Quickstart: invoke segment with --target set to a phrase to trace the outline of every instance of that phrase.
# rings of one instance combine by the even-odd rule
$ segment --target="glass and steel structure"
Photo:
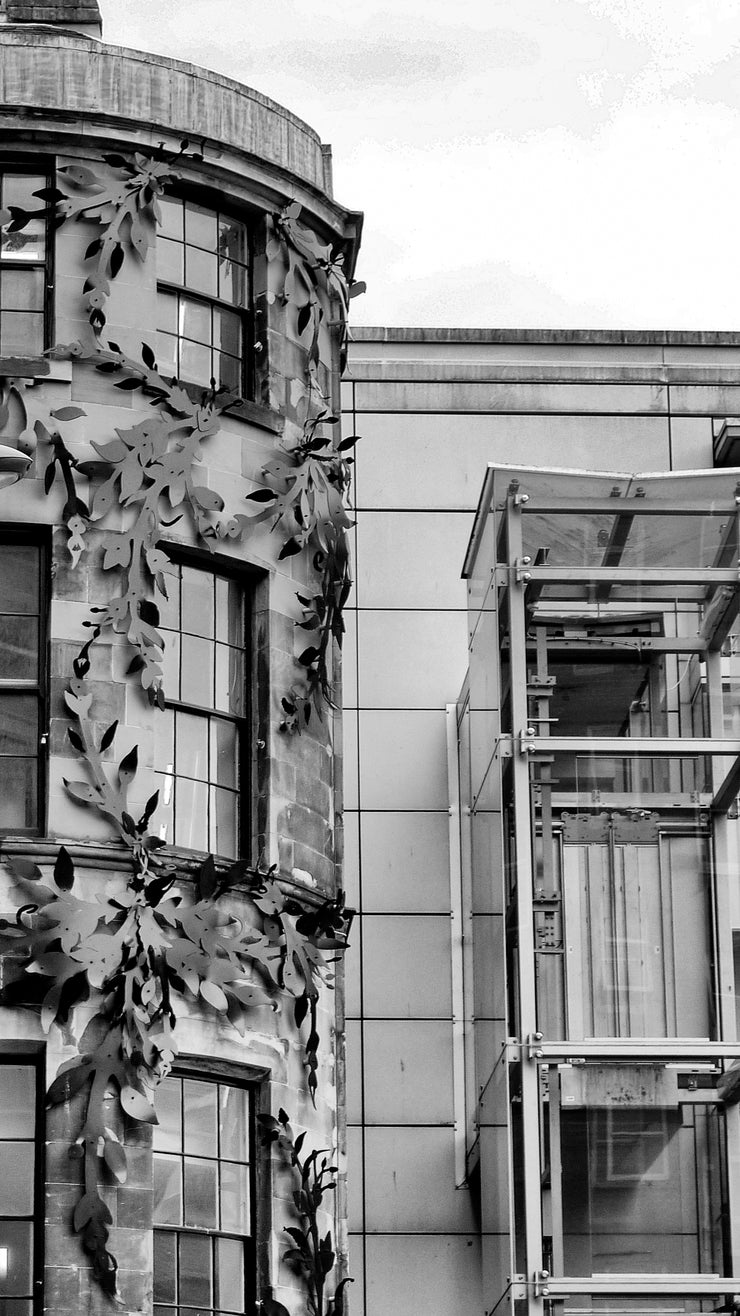
[[[460,718],[463,842],[473,914],[474,999],[468,1001],[469,1174],[480,1177],[487,1310],[646,1312],[729,1311],[740,1297],[740,1125],[737,1106],[723,1100],[723,1073],[739,1061],[736,966],[740,969],[740,877],[736,796],[740,790],[740,656],[736,639],[740,598],[740,471],[635,476],[490,467],[466,561],[470,608],[470,672]]]

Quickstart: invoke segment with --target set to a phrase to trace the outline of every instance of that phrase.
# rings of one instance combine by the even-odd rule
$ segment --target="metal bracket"
[[[520,731],[519,736],[519,753],[525,756],[535,752],[537,747],[533,740],[536,735],[536,730],[532,727],[528,727],[524,730]]]
[[[516,1274],[509,1277],[510,1295],[515,1300],[523,1300],[527,1298],[527,1278],[525,1274]]]
[[[515,559],[514,564],[514,579],[517,584],[525,584],[531,580],[531,573],[528,569],[531,565],[532,560],[530,556],[526,555]]]
[[[541,1048],[541,1044],[543,1040],[543,1034],[540,1032],[529,1033],[526,1038],[527,1058],[531,1061],[541,1060],[544,1054]]]
[[[540,1269],[533,1272],[533,1293],[535,1298],[547,1298],[550,1294],[549,1282],[551,1277],[550,1272],[544,1269]]]

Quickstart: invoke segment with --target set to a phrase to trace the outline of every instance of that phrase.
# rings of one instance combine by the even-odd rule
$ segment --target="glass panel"
[[[184,206],[182,200],[168,197],[161,197],[157,199],[161,214],[161,220],[158,231],[162,236],[182,241],[184,237]]]
[[[238,853],[238,836],[239,798],[238,794],[211,786],[209,796],[210,808],[211,847],[216,853],[225,857],[236,857]]]
[[[229,311],[214,307],[214,314],[213,341],[216,348],[236,358],[240,358],[242,354],[242,321],[241,316]]]
[[[183,285],[184,281],[184,249],[182,245],[160,236],[156,243],[157,277],[159,281]]]
[[[567,512],[529,513],[525,511],[523,517],[524,552],[534,558],[539,553],[544,555],[544,566],[591,566],[595,568],[634,569],[666,569],[678,567],[707,567],[724,563],[737,556],[734,540],[735,531],[728,516],[688,513],[680,515],[641,513],[616,514]]]
[[[217,1239],[217,1268],[216,1301],[220,1309],[243,1314],[245,1310],[245,1289],[244,1246],[239,1240],[221,1238]]]
[[[208,787],[206,783],[194,781],[184,778],[176,778],[175,787],[175,839],[177,844],[190,848],[203,851],[208,849]]]
[[[636,755],[610,755],[600,752],[569,754],[559,752],[554,755],[552,774],[554,780],[553,797],[569,807],[590,809],[595,803],[624,808],[656,808],[678,803],[679,795],[687,805],[694,803],[695,793],[709,793],[711,760],[707,755],[688,755],[679,757]]]
[[[155,1303],[177,1303],[177,1296],[176,1246],[177,1234],[160,1232],[155,1230],[153,1242],[153,1299]]]
[[[216,353],[215,358],[215,374],[218,385],[224,387],[237,395],[241,393],[242,385],[242,364],[241,359],[230,357],[222,353]]]
[[[184,634],[181,643],[182,656],[181,661],[181,697],[184,702],[205,707],[213,707],[214,659],[214,645],[208,640]]]
[[[677,1101],[675,1072],[644,1066],[611,1068],[588,1066],[581,1073],[561,1071],[561,1143],[563,1234],[563,1273],[585,1275],[611,1273],[724,1273],[722,1222],[726,1208],[726,1190],[721,1169],[724,1152],[724,1114],[718,1106]]]
[[[220,217],[218,227],[218,248],[219,254],[222,258],[222,268],[231,263],[236,262],[242,265],[246,264],[247,254],[247,233],[245,225],[240,222]]]
[[[0,1070],[0,1131],[3,1137],[14,1138],[33,1138],[35,1134],[35,1072],[32,1067],[20,1065],[1,1065]]]
[[[236,788],[238,784],[238,736],[236,724],[212,717],[211,722],[211,779],[221,786]]]
[[[216,1157],[218,1153],[217,1132],[217,1086],[212,1083],[204,1083],[192,1080],[184,1080],[184,1095],[185,1147],[188,1155],[197,1154]]]
[[[44,175],[21,172],[17,173],[4,171],[2,177],[2,203],[4,207],[17,206],[29,211],[37,210],[43,207],[44,203],[34,194],[45,186],[48,181]]]
[[[154,743],[154,764],[156,769],[171,773],[174,769],[174,721],[175,715],[172,709],[168,708],[164,710],[158,710],[153,717]],[[172,694],[171,687],[165,686],[166,693]],[[160,793],[160,805],[164,802]]]
[[[246,1166],[223,1162],[221,1166],[221,1225],[223,1229],[246,1234],[250,1229],[249,1212],[249,1187],[248,1170]]]
[[[208,1307],[213,1306],[212,1253],[211,1240],[205,1236],[184,1234],[179,1236],[179,1301],[184,1304],[202,1304]]]
[[[165,334],[177,335],[179,327],[179,313],[178,309],[179,301],[178,295],[161,290],[157,297],[157,328]]]
[[[0,678],[34,680],[38,679],[38,620],[34,617],[6,616],[0,615]]]
[[[221,1155],[226,1159],[249,1162],[249,1113],[250,1099],[248,1090],[224,1085],[220,1089],[220,1125]]]
[[[8,1265],[6,1279],[0,1279],[0,1296],[11,1296],[15,1297],[30,1296],[32,1292],[32,1279],[34,1250],[33,1243],[33,1227],[31,1222],[0,1220],[0,1245],[8,1248]]]
[[[203,344],[210,344],[212,338],[211,309],[209,305],[182,297],[180,301],[179,314],[179,335]]]
[[[16,1142],[2,1141],[0,1145],[0,1216],[30,1216],[33,1211],[34,1158],[34,1142]]]
[[[190,383],[201,384],[208,388],[212,373],[212,357],[210,347],[204,346],[185,340],[180,341],[180,366],[179,373],[181,378]]]
[[[188,246],[186,250],[186,287],[210,297],[216,297],[218,284],[218,258],[214,251],[209,252]]]
[[[180,698],[180,658],[181,642],[179,634],[168,632],[165,637],[162,666],[164,691],[167,698],[176,699]]]
[[[38,262],[43,261],[45,250],[45,232],[42,220],[32,219],[22,231],[8,232],[7,227],[0,230],[0,260],[17,262],[21,261]]]
[[[163,1155],[159,1153],[153,1157],[153,1221],[157,1224],[177,1225],[182,1223],[182,1201],[181,1162],[179,1157]]]
[[[0,345],[6,354],[41,354],[44,349],[44,319],[43,314],[2,310],[0,314]]]
[[[218,241],[217,216],[215,211],[187,202],[185,206],[185,236],[187,243],[203,248],[210,252],[216,252]]]
[[[8,268],[2,271],[0,286],[0,305],[4,309],[32,311],[34,310],[43,312],[44,296],[44,272],[42,268],[31,267],[21,270]]]
[[[179,1151],[182,1147],[181,1082],[179,1078],[169,1077],[162,1081],[157,1091],[156,1106],[158,1122],[153,1128],[153,1151]]]
[[[187,1158],[184,1165],[184,1224],[194,1227],[216,1228],[218,1224],[217,1197],[217,1162]]]
[[[0,755],[14,755],[35,754],[38,746],[38,701],[34,695],[0,694]]]
[[[35,760],[9,757],[5,758],[0,757],[0,828],[4,830],[35,828],[38,824],[37,783],[38,768]]]
[[[209,718],[176,712],[176,758],[178,775],[207,780],[209,775],[208,740]]]
[[[214,628],[214,578],[209,572],[183,567],[182,572],[182,630],[199,636],[212,637]]]
[[[30,545],[5,544],[0,547],[0,614],[37,614],[39,610],[39,569],[40,553],[38,548]]]
[[[155,336],[155,351],[159,373],[166,378],[179,377],[178,354],[178,341],[176,337],[158,331]]]
[[[181,568],[178,563],[169,563],[165,576],[167,587],[167,598],[160,601],[159,607],[160,613],[160,626],[165,629],[179,631],[180,627],[180,590]]]
[[[231,647],[218,644],[215,648],[216,671],[215,708],[221,711],[230,712],[236,716],[242,716],[244,712],[245,684],[244,669],[244,652]]]

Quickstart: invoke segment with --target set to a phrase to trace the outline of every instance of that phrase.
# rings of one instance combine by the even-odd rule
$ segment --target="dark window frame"
[[[237,1088],[248,1091],[250,1098],[249,1157],[250,1208],[251,1235],[241,1235],[229,1230],[152,1223],[153,1236],[157,1233],[178,1236],[185,1233],[213,1238],[222,1237],[248,1239],[250,1244],[245,1250],[251,1270],[245,1266],[245,1316],[258,1316],[269,1272],[270,1211],[272,1182],[269,1149],[262,1145],[257,1128],[259,1116],[269,1110],[269,1071],[252,1066],[225,1061],[214,1061],[213,1057],[187,1056],[174,1066],[169,1077]],[[163,1302],[152,1306],[156,1316],[163,1308],[178,1315],[186,1307],[193,1308],[191,1303]],[[215,1304],[215,1275],[214,1271],[214,1316],[220,1309]],[[183,1158],[187,1155],[183,1135]]]
[[[0,702],[4,693],[23,693],[36,695],[38,710],[38,742],[36,750],[36,782],[37,794],[35,823],[29,826],[0,826],[0,838],[7,836],[37,836],[45,834],[48,793],[48,751],[50,707],[49,702],[50,669],[49,648],[49,615],[52,594],[50,572],[51,553],[48,533],[40,532],[39,528],[23,528],[0,524],[0,562],[5,545],[31,546],[39,550],[39,573],[38,616],[39,624],[38,647],[38,678],[33,681],[14,678],[0,679]]]
[[[192,288],[185,283],[179,283],[157,276],[157,294],[163,292],[172,295],[180,294],[202,305],[234,313],[239,316],[242,332],[242,346],[239,397],[246,402],[254,402],[256,398],[255,346],[256,342],[254,281],[255,253],[258,246],[258,229],[263,217],[257,209],[242,201],[227,197],[210,189],[194,185],[181,187],[167,194],[166,200],[192,204],[212,211],[218,218],[231,219],[244,225],[246,230],[246,255],[245,266],[248,286],[246,304],[242,307]],[[183,377],[178,382],[197,389],[207,388],[208,384]],[[158,314],[156,328],[158,333],[167,331],[160,330]],[[164,236],[159,228],[156,235],[158,240]],[[211,352],[216,351],[214,344],[210,342]],[[183,247],[189,245],[183,237]]]
[[[51,221],[51,214],[48,209],[45,219],[45,248],[43,260],[32,262],[3,258],[0,265],[4,269],[17,269],[42,268],[44,275],[43,318],[43,351],[48,350],[54,343],[54,337],[55,231]],[[42,155],[31,157],[25,154],[18,156],[0,152],[0,176],[9,173],[36,175],[43,178],[43,187],[56,186],[56,162],[53,157]],[[0,358],[41,359],[41,354],[6,353],[0,338]],[[48,204],[38,198],[39,208]]]
[[[31,1278],[32,1291],[30,1302],[33,1316],[43,1316],[45,1308],[44,1300],[45,1194],[46,1165],[45,1056],[44,1045],[19,1041],[3,1040],[0,1044],[0,1068],[13,1065],[31,1068],[34,1072],[35,1081],[34,1104],[34,1131],[33,1211],[31,1215],[34,1256]]]
[[[237,727],[237,747],[236,762],[238,777],[236,816],[238,835],[235,855],[219,856],[231,860],[252,858],[253,834],[251,737],[254,713],[254,692],[253,687],[255,667],[253,643],[256,574],[243,564],[220,556],[163,542],[158,545],[174,565],[196,569],[212,580],[218,577],[234,582],[240,588],[243,614],[242,650],[244,663],[243,692],[243,713],[235,714],[204,704],[194,704],[168,693],[166,677],[164,684],[165,709],[201,717],[210,723],[213,718],[229,721]],[[169,635],[183,636],[182,626],[175,632],[161,621],[160,626],[164,636],[165,652]],[[173,803],[173,840],[167,843],[177,848],[188,848],[176,839],[177,814]],[[176,741],[172,777],[186,776],[177,772]],[[157,778],[164,775],[155,763]],[[206,778],[206,786],[218,785]],[[210,817],[207,836],[210,842]],[[207,846],[214,853],[218,855],[216,848]],[[161,715],[158,709],[154,714],[155,718]]]

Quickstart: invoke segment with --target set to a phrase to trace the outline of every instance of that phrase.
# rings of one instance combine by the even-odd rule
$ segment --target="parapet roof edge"
[[[674,330],[558,329],[405,327],[359,326],[353,325],[351,338],[358,343],[367,342],[451,344],[456,343],[499,344],[565,344],[643,346],[740,346],[740,331]]]

